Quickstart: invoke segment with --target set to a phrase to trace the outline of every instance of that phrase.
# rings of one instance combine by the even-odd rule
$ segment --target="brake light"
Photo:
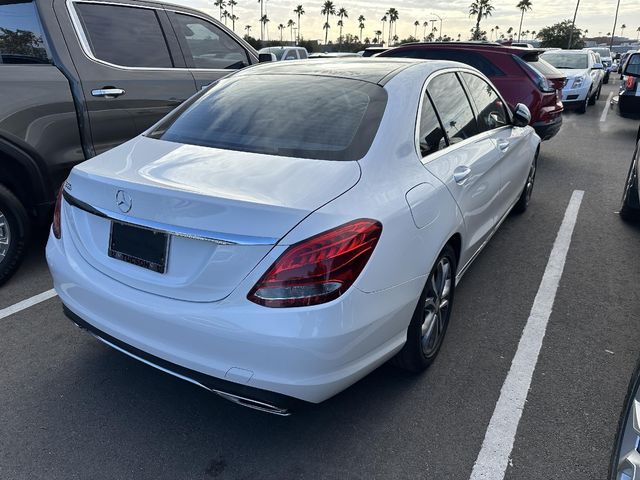
[[[60,239],[62,234],[61,229],[61,208],[62,194],[64,185],[60,187],[57,196],[53,215],[52,230],[55,238]]]
[[[516,62],[526,74],[533,82],[540,91],[544,93],[551,93],[555,92],[555,88],[547,78],[534,67],[525,60],[517,55],[512,55],[512,56]]]
[[[636,78],[631,76],[628,76],[626,80],[626,84],[625,85],[626,89],[631,91],[635,90],[636,84]]]
[[[291,246],[279,257],[248,294],[248,300],[267,307],[295,307],[321,304],[332,300],[343,294],[355,281],[366,265],[380,237],[382,230],[382,223],[369,219],[359,219],[327,231]]]

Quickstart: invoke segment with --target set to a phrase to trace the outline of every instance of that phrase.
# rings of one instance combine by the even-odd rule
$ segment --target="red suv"
[[[544,50],[504,46],[496,43],[452,42],[433,43],[411,43],[380,53],[378,57],[399,57],[457,61],[475,67],[487,76],[499,90],[512,109],[519,103],[524,103],[529,107],[532,117],[531,124],[543,141],[550,139],[561,129],[563,106],[560,95],[566,79],[562,73],[538,57]]]

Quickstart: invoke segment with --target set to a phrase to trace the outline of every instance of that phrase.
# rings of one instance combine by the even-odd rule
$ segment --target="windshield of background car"
[[[386,91],[378,85],[364,81],[341,78],[299,75],[264,74],[260,75],[241,75],[220,81],[203,94],[191,100],[174,115],[169,116],[147,135],[153,138],[186,144],[274,155],[329,160],[357,160],[365,156],[377,132],[387,101]]]
[[[601,57],[605,58],[609,58],[611,57],[611,53],[609,49],[607,48],[591,48],[590,50],[595,51],[593,52],[598,53]]]
[[[547,62],[559,69],[584,69],[588,68],[588,54],[547,53],[546,53],[542,57]]]

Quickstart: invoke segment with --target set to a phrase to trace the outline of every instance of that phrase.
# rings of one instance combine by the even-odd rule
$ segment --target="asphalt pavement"
[[[418,377],[385,365],[332,399],[284,418],[244,409],[105,347],[65,318],[56,297],[0,319],[0,479],[372,479],[469,479],[535,298],[567,205],[574,189],[585,192],[547,329],[517,432],[505,479],[605,479],[622,401],[640,349],[640,227],[623,223],[617,214],[624,180],[632,155],[639,122],[620,118],[613,110],[601,121],[607,95],[617,87],[604,87],[601,100],[584,115],[566,112],[560,135],[542,145],[535,188],[528,212],[509,217],[464,277],[457,290],[452,322],[439,357],[428,371]],[[41,235],[34,241],[29,258],[15,277],[0,291],[0,310],[52,287],[43,252],[45,238]]]

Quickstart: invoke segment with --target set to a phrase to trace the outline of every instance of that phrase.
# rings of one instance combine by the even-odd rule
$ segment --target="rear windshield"
[[[34,2],[13,1],[0,3],[0,64],[37,64],[50,63],[41,26]]]
[[[387,96],[384,88],[371,83],[350,79],[301,75],[242,75],[223,80],[184,106],[174,115],[170,115],[150,133],[150,137],[174,142],[226,149],[284,156],[332,160],[357,160],[365,156],[376,133],[386,105]]]
[[[607,48],[591,48],[589,49],[597,53],[602,57],[609,58],[611,57],[611,53],[609,49]]]
[[[559,77],[564,75],[560,72],[552,65],[543,59],[539,58],[535,61],[527,61],[528,64],[541,74],[546,77]]]
[[[558,69],[584,69],[588,68],[588,58],[587,54],[548,53],[544,53],[543,59]]]

